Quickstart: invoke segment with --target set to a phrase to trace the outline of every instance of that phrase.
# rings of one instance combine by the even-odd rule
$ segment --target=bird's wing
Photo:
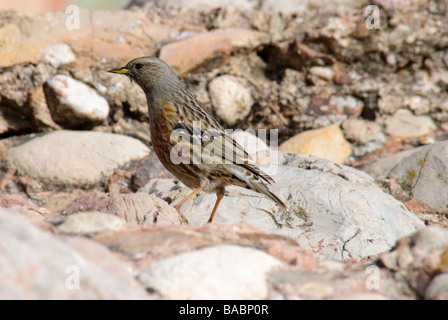
[[[219,127],[213,128],[204,128],[202,125],[194,126],[184,121],[178,121],[173,129],[172,139],[177,143],[186,148],[190,148],[190,154],[192,161],[199,161],[209,165],[236,164],[246,169],[256,175],[260,177],[268,183],[275,182],[272,178],[257,167],[251,156],[246,152],[242,146],[228,135],[224,130]]]

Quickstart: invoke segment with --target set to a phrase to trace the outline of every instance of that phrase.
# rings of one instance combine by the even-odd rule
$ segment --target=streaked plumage
[[[125,74],[142,88],[146,95],[148,106],[152,145],[161,163],[177,178],[187,186],[195,191],[178,203],[177,208],[180,212],[180,207],[190,198],[201,191],[216,193],[218,198],[209,220],[211,222],[228,185],[235,185],[253,190],[266,195],[286,211],[287,207],[279,198],[268,189],[267,184],[274,182],[272,178],[258,168],[253,160],[241,146],[229,136],[216,120],[202,107],[194,95],[188,92],[176,75],[165,62],[155,57],[141,57],[131,61],[123,68],[108,70],[113,73]],[[186,151],[181,154],[190,158],[189,163],[173,161],[172,153],[180,150]]]

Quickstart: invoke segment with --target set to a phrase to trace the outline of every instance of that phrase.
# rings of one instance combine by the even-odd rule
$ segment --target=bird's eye
[[[143,64],[138,63],[135,65],[135,69],[137,69],[137,70],[143,67]]]

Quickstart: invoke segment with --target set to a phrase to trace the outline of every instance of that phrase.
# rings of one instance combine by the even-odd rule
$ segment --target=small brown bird
[[[287,207],[279,198],[268,189],[267,184],[274,182],[271,177],[259,169],[243,147],[231,138],[220,125],[200,104],[195,96],[187,90],[172,69],[163,61],[155,57],[141,57],[128,62],[125,67],[109,70],[108,72],[126,75],[140,86],[146,95],[148,105],[151,137],[153,148],[162,164],[179,180],[194,191],[176,205],[183,222],[187,221],[184,215],[180,213],[180,207],[187,201],[201,191],[216,193],[217,199],[208,222],[212,222],[215,213],[225,193],[226,186],[235,185],[254,190],[267,196],[287,212]]]

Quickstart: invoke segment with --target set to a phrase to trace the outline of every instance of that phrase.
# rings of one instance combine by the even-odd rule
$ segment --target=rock
[[[57,43],[59,44],[50,45],[45,47],[43,56],[42,61],[48,63],[55,68],[57,68],[63,64],[67,64],[73,62],[76,58],[70,47],[64,43]]]
[[[10,213],[0,207],[0,235],[3,240],[0,246],[1,251],[0,260],[0,298],[6,299],[145,299],[149,297],[124,266],[112,253],[103,246],[87,239],[59,237],[48,232],[40,230],[25,219]]]
[[[431,282],[427,288],[425,294],[425,299],[430,299],[447,300],[448,298],[448,272],[444,273],[436,276]]]
[[[373,162],[368,164],[361,167],[362,170],[370,175],[376,179],[382,179],[387,177],[391,171],[399,162],[421,148],[414,148],[399,152],[393,154],[379,159]]]
[[[111,204],[108,208],[108,211],[127,221],[128,225],[147,224],[169,224],[167,225],[181,224],[180,216],[175,208],[169,205],[163,200],[152,195],[149,195],[145,193],[137,193],[133,194],[119,195]]]
[[[138,276],[139,281],[147,288],[156,291],[166,298],[171,299],[260,299],[266,298],[268,291],[266,277],[269,271],[283,264],[272,256],[255,249],[231,245],[221,245],[187,252],[154,262]]]
[[[346,158],[351,154],[350,144],[345,140],[341,130],[340,129],[338,124],[332,124],[334,125],[319,129],[309,130],[296,135],[284,142],[279,146],[279,150],[286,153],[299,153],[308,155],[312,155],[338,163],[343,163]]]
[[[330,81],[333,79],[334,75],[334,74],[333,70],[329,67],[328,67],[312,66],[309,71],[310,73],[319,77],[325,80]]]
[[[395,279],[402,279],[402,286],[407,287],[409,291],[413,291],[417,297],[425,297],[429,299],[446,298],[447,291],[445,274],[448,272],[448,230],[438,226],[428,226],[420,230],[411,236],[400,240],[392,251],[381,255],[378,262],[385,266],[392,274]]]
[[[381,112],[387,114],[393,114],[397,112],[400,108],[404,107],[404,105],[403,101],[399,95],[397,94],[392,94],[384,93],[378,101],[378,107]]]
[[[93,236],[94,240],[138,263],[137,269],[142,270],[147,266],[155,261],[193,250],[218,245],[237,245],[245,247],[251,247],[264,252],[286,263],[307,271],[311,270],[317,266],[317,261],[310,252],[301,249],[295,241],[287,237],[266,233],[255,227],[243,222],[229,225],[218,223],[209,224],[198,226],[192,224],[182,225],[165,225],[139,226],[116,230],[107,230]]]
[[[412,96],[408,98],[407,98],[405,102],[409,109],[415,113],[413,114],[420,115],[429,113],[430,109],[430,101],[427,99],[420,96]]]
[[[189,224],[180,226],[176,225],[169,226],[165,225],[141,226],[117,230],[107,230],[96,235],[92,238],[100,243],[138,263],[137,269],[141,270],[153,262],[185,252],[202,248],[221,245],[237,245],[245,247],[251,247],[264,252],[286,263],[308,271],[316,267],[317,261],[311,254],[300,248],[294,240],[280,235],[267,234],[257,228],[246,223],[241,223],[228,225],[216,223],[199,226]]]
[[[98,212],[84,212],[68,215],[61,224],[57,226],[59,232],[67,234],[86,235],[94,234],[95,233],[106,230],[116,230],[121,228],[126,224],[124,220],[114,215],[106,213]]]
[[[133,160],[141,159],[149,154],[149,149],[142,143],[136,139],[121,135],[97,132],[81,131],[55,131],[33,139],[21,145],[9,149],[7,157],[7,165],[9,169],[16,170],[21,174],[40,180],[51,185],[68,186],[91,186],[97,184],[110,175],[119,167]]]
[[[208,86],[209,90],[210,98],[217,116],[226,122],[230,126],[234,125],[237,121],[245,118],[250,112],[254,101],[249,90],[244,86],[242,85],[243,79],[228,75],[224,75],[216,78],[211,81]]]
[[[64,126],[73,128],[86,123],[98,123],[106,120],[109,114],[109,105],[106,99],[101,96],[92,88],[66,75],[56,75],[46,82],[44,89],[46,99],[53,118],[58,123]]]
[[[51,116],[50,112],[47,105],[44,92],[42,87],[37,87],[29,92],[29,106],[31,110],[32,114],[32,121],[35,128],[39,131],[47,131],[51,129],[61,129],[59,125],[55,123]]]
[[[389,177],[395,179],[401,186],[404,190],[408,192],[413,198],[435,210],[442,212],[447,212],[448,204],[448,199],[446,196],[448,193],[448,186],[446,183],[448,176],[447,158],[448,152],[448,143],[442,141],[420,148],[415,152],[401,160],[390,172]]]
[[[119,107],[130,113],[140,119],[147,121],[148,113],[148,109],[146,97],[143,91],[135,82],[131,82],[127,77],[118,77],[110,73],[102,73],[97,76],[104,80],[104,85],[96,83],[96,88],[100,94],[107,97],[111,104]]]
[[[163,165],[157,157],[156,153],[151,153],[148,158],[143,161],[138,167],[135,173],[132,178],[132,189],[137,190],[141,188],[148,183],[150,179],[155,178],[175,178]]]
[[[312,96],[309,104],[306,110],[306,114],[314,116],[326,115],[327,116],[333,115],[340,116],[345,119],[348,116],[359,116],[363,109],[363,104],[358,100],[352,96],[333,95],[329,99],[323,98],[318,95],[314,95],[316,96]]]
[[[386,118],[385,123],[385,130],[389,135],[401,137],[406,138],[421,137],[425,135],[429,134],[437,128],[429,116],[414,116],[410,111],[403,109],[399,109],[392,117]]]
[[[147,13],[142,11],[130,11],[126,10],[104,11],[97,10],[93,11],[80,9],[78,13],[61,11],[44,13],[36,16],[23,18],[15,16],[2,20],[0,31],[1,54],[0,67],[9,67],[19,64],[38,63],[46,54],[50,62],[72,60],[67,56],[63,57],[61,51],[68,53],[68,48],[52,47],[61,43],[68,45],[77,56],[79,62],[97,65],[111,60],[124,62],[131,57],[153,55],[156,50],[156,44],[176,35],[176,29],[165,24],[155,23],[152,19],[148,19]],[[56,51],[57,60],[50,58],[51,51]]]
[[[256,2],[249,0],[242,1],[240,0],[216,0],[212,2],[205,0],[180,0],[175,3],[180,7],[193,8],[216,8],[220,7],[233,6],[245,9],[245,10],[254,9],[256,5]],[[162,7],[168,5],[172,5],[172,2],[168,0],[154,0],[156,1],[148,0],[131,0],[126,6],[127,8],[131,8],[134,6],[143,7],[146,3],[150,2],[154,2],[158,6]]]
[[[346,120],[342,123],[342,127],[344,134],[345,138],[350,141],[362,144],[373,141],[377,140],[379,135],[381,132],[381,127],[374,122],[368,121],[361,119],[352,118]]]
[[[179,76],[183,75],[200,66],[209,60],[228,55],[234,50],[248,48],[246,49],[255,48],[264,42],[269,42],[269,36],[265,33],[249,30],[237,28],[225,28],[221,29],[216,29],[208,32],[198,33],[192,36],[173,42],[164,45],[160,50],[159,58],[165,61]]]
[[[400,202],[382,191],[370,176],[353,168],[342,166],[325,160],[303,155],[286,155],[279,153],[279,165],[263,166],[263,170],[272,176],[276,182],[270,189],[288,205],[291,213],[289,216],[267,198],[255,192],[234,186],[226,188],[228,193],[222,201],[214,219],[218,223],[232,224],[244,221],[268,233],[279,234],[295,239],[303,249],[312,251],[318,258],[347,259],[360,259],[389,250],[397,240],[422,227],[423,223]],[[215,194],[202,193],[183,204],[181,212],[188,217],[189,222],[195,225],[203,225],[207,221],[216,200]],[[163,198],[172,203],[188,194],[191,190],[169,179],[154,179],[139,191],[151,193]]]

